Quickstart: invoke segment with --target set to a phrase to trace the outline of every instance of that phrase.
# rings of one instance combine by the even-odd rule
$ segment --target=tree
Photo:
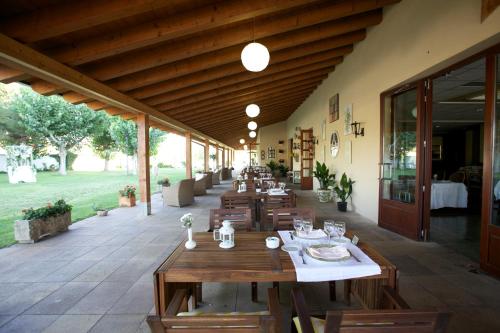
[[[112,122],[110,128],[110,133],[117,146],[118,150],[128,156],[133,156],[136,163],[137,161],[137,151],[138,147],[137,134],[137,126],[135,122],[131,121],[126,121],[116,117]],[[164,132],[159,130],[150,128],[149,135],[150,155],[153,156],[158,153],[159,144],[164,140]],[[128,157],[127,159],[127,173],[129,172]],[[137,168],[135,168],[133,173],[136,173]]]
[[[74,105],[67,102],[59,96],[50,96],[48,97],[40,95],[27,88],[22,88],[14,100],[12,105],[18,112],[23,124],[30,135],[39,135],[43,137],[52,145],[57,149],[60,158],[59,165],[59,173],[66,176],[66,158],[69,150],[80,145],[83,140],[91,135],[95,129],[94,122],[97,117],[96,113],[83,104]]]
[[[117,145],[111,134],[110,125],[111,127],[111,118],[107,114],[103,113],[98,113],[98,120],[96,125],[96,129],[92,136],[91,144],[94,151],[100,158],[104,159],[105,163],[104,167],[104,171],[109,171],[109,161],[111,157],[112,153],[118,149]]]

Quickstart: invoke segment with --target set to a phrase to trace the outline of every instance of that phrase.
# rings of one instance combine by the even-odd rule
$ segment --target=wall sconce
[[[364,128],[361,127],[361,123],[359,122],[355,122],[351,123],[352,130],[355,135],[355,138],[357,138],[357,136],[364,136]]]

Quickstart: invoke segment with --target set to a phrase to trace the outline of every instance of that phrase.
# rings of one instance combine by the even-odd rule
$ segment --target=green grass
[[[37,174],[37,183],[8,184],[8,174],[0,173],[0,248],[14,243],[13,226],[14,221],[20,218],[22,209],[31,207],[36,208],[45,205],[49,202],[54,202],[60,198],[64,199],[73,206],[72,215],[72,220],[77,221],[95,214],[92,208],[92,204],[105,208],[113,208],[118,206],[118,190],[126,184],[138,184],[137,176],[127,175],[123,172],[79,172],[69,171],[67,176],[62,176],[55,172],[42,172]],[[159,170],[159,178],[167,176],[173,182],[185,178],[185,170],[181,169],[163,168]],[[151,182],[151,188],[153,192],[157,190],[156,178],[152,177]]]

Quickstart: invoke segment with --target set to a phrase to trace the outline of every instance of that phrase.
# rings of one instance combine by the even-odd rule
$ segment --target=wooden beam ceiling
[[[154,126],[181,134],[188,130],[203,143],[207,139],[222,146],[226,143],[237,144],[233,136],[248,135],[248,119],[243,110],[248,103],[258,103],[263,111],[257,119],[259,127],[286,119],[353,50],[353,45],[366,38],[366,29],[382,22],[382,9],[399,0],[264,0],[242,1],[172,0],[89,0],[74,4],[69,2],[51,2],[30,6],[21,2],[8,12],[17,14],[0,19],[0,82],[6,83],[20,81],[28,83],[36,91],[44,95],[60,94],[71,103],[85,103],[94,110],[102,110],[125,119],[136,119],[139,114],[148,114]],[[240,60],[241,51],[246,44],[255,39],[267,46],[271,54],[270,64],[263,72],[255,73],[245,71]]]

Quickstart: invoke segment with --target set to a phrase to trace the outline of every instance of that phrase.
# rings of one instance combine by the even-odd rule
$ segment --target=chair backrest
[[[465,173],[460,171],[457,172],[453,173],[452,173],[449,178],[450,181],[458,183],[464,183],[465,181]]]
[[[275,289],[268,289],[268,312],[257,314],[207,314],[191,315],[188,313],[178,314],[188,310],[187,302],[188,296],[186,289],[178,289],[174,295],[165,313],[162,317],[156,316],[148,316],[147,321],[152,332],[178,333],[219,332],[258,333],[264,332],[273,333],[278,333],[282,331],[281,326],[281,322],[282,318],[277,293]]]
[[[249,180],[245,180],[247,190],[255,190],[256,186],[255,181],[252,179],[247,179]]]
[[[292,196],[288,195],[265,195],[264,200],[261,211],[261,222],[272,222],[273,218],[273,210],[277,208],[293,208],[293,200]]]
[[[252,231],[252,221],[251,210],[248,208],[244,208],[242,209],[210,209],[209,231],[212,231],[221,227],[224,220],[230,220],[234,229],[237,230]]]
[[[249,196],[241,195],[225,195],[221,196],[221,207],[219,208],[228,209],[252,208],[252,200]]]
[[[314,209],[310,208],[274,208],[273,211],[273,230],[288,230],[293,229],[293,217],[299,217],[311,219],[314,223],[315,219],[315,214]]]

